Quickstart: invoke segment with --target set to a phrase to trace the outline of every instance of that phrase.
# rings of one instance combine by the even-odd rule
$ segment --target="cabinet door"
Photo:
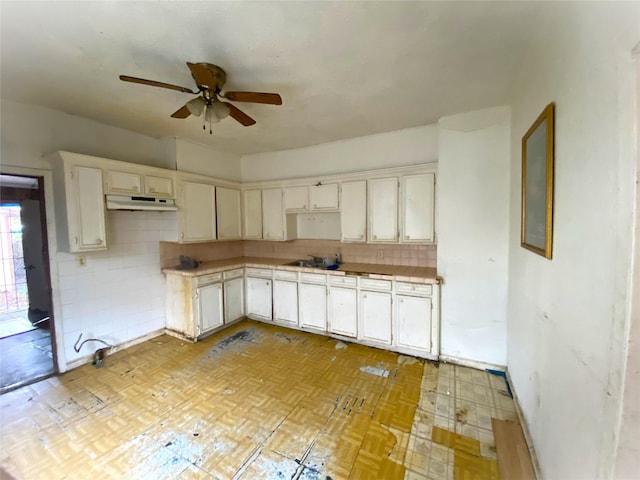
[[[127,172],[107,171],[107,177],[108,193],[136,195],[141,195],[143,192],[143,181],[141,175]]]
[[[222,325],[223,325],[223,308],[222,287],[222,283],[217,283],[196,288],[196,307],[197,323],[199,328],[197,332],[198,336]]]
[[[274,321],[288,326],[298,326],[298,283],[279,280],[274,280],[273,298],[274,310]]]
[[[301,283],[299,286],[299,316],[300,326],[326,331],[327,327],[327,287],[323,285],[314,285]]]
[[[338,198],[338,184],[326,184],[324,185],[313,186],[309,187],[310,203],[311,210],[338,210],[339,205]]]
[[[226,240],[233,239],[241,239],[241,215],[240,194],[239,190],[220,187],[216,187],[217,234],[217,238]]]
[[[285,187],[284,192],[284,202],[286,211],[307,211],[309,204],[309,186],[299,186],[297,187]]]
[[[398,238],[398,178],[394,177],[392,178],[369,180],[369,200],[368,204],[369,222],[369,242],[396,242]]]
[[[145,187],[145,191],[147,195],[157,197],[166,197],[173,198],[174,194],[173,183],[173,179],[171,178],[152,176],[144,176]]]
[[[265,320],[272,320],[272,280],[261,278],[247,277],[246,281],[247,305],[247,314]]]
[[[262,195],[260,190],[245,190],[243,193],[243,211],[244,215],[243,220],[244,234],[243,238],[248,239],[262,239]]]
[[[182,205],[180,211],[182,227],[181,236],[181,241],[190,242],[216,240],[215,187],[211,185],[187,182],[182,183]]]
[[[244,279],[242,277],[229,280],[224,282],[224,309],[225,313],[223,322],[228,323],[243,317],[244,315]]]
[[[263,236],[264,240],[284,240],[284,217],[282,191],[281,188],[263,189],[262,192]]]
[[[341,218],[341,229],[342,241],[359,242],[366,242],[367,190],[367,184],[365,180],[361,181],[346,182],[342,183]]]
[[[328,306],[329,332],[352,337],[355,337],[357,332],[357,291],[353,289],[338,287],[329,287]]]
[[[400,295],[396,297],[397,314],[394,322],[395,328],[395,345],[428,352],[431,352],[431,298],[423,298]]]
[[[359,339],[385,344],[391,344],[391,294],[387,293],[367,291],[361,291],[360,296],[360,319],[358,335]]]
[[[68,201],[72,203],[68,207],[68,213],[75,211],[75,222],[69,224],[69,228],[71,251],[101,250],[107,248],[106,239],[105,208],[104,204],[102,170],[97,168],[74,166],[72,170],[73,188],[75,195],[69,195]]]
[[[413,242],[430,243],[434,242],[434,202],[435,176],[432,172],[427,174],[413,175],[402,177],[402,199],[401,238],[401,242]]]

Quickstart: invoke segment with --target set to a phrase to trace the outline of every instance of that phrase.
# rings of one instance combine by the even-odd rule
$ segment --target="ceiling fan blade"
[[[282,105],[282,99],[279,94],[273,93],[244,92],[226,92],[224,95],[225,98],[232,101],[247,102],[267,104],[276,105]]]
[[[200,87],[204,87],[215,90],[217,86],[216,78],[211,70],[201,64],[197,64],[186,62],[196,83]]]
[[[197,93],[188,88],[170,84],[156,81],[148,80],[140,78],[123,75],[118,76],[122,81],[136,83],[158,87],[175,90],[181,92],[195,94]]]
[[[222,102],[229,107],[230,111],[230,116],[240,123],[245,126],[251,126],[257,122],[252,118],[230,103]]]
[[[185,104],[184,106],[179,109],[171,115],[171,117],[176,118],[183,119],[189,117],[191,114],[189,110]]]

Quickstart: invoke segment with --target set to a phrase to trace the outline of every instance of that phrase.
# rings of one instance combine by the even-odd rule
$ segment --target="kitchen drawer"
[[[244,275],[244,269],[242,268],[238,268],[240,269],[236,269],[223,272],[223,278],[226,280],[241,277]]]
[[[210,274],[202,275],[196,277],[195,281],[197,286],[201,286],[214,283],[219,282],[222,280],[222,273],[214,273]]]
[[[361,288],[367,290],[373,290],[390,291],[392,286],[391,281],[387,280],[382,280],[366,278],[361,278],[360,283]]]
[[[333,285],[356,288],[357,284],[357,277],[349,276],[329,275],[329,284]]]
[[[428,284],[422,284],[402,282],[397,282],[395,289],[397,293],[418,296],[432,296],[432,285]]]
[[[274,278],[276,279],[292,281],[296,281],[298,280],[298,276],[297,272],[293,271],[275,270],[274,274]]]
[[[326,275],[321,274],[305,273],[301,273],[300,276],[300,280],[302,283],[325,284],[326,284]]]
[[[272,272],[274,272],[270,269],[254,268],[250,267],[246,268],[246,276],[251,277],[268,278],[272,278]]]

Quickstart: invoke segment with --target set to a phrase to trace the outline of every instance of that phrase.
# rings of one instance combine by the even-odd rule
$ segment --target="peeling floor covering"
[[[504,380],[473,369],[421,361],[398,354],[266,324],[245,320],[194,345],[165,335],[107,357],[102,370],[89,365],[0,396],[0,463],[5,471],[19,479],[130,478],[170,479],[207,478],[232,479],[411,479],[496,478],[491,418],[517,420],[513,402],[506,392]],[[473,454],[458,449],[473,444]],[[478,462],[490,467],[477,469]]]

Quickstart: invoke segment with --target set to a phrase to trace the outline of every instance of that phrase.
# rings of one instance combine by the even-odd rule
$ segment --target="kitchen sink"
[[[323,263],[319,263],[309,259],[305,259],[303,260],[296,260],[285,264],[285,265],[290,266],[295,266],[309,268],[314,268],[323,269],[327,267]]]

